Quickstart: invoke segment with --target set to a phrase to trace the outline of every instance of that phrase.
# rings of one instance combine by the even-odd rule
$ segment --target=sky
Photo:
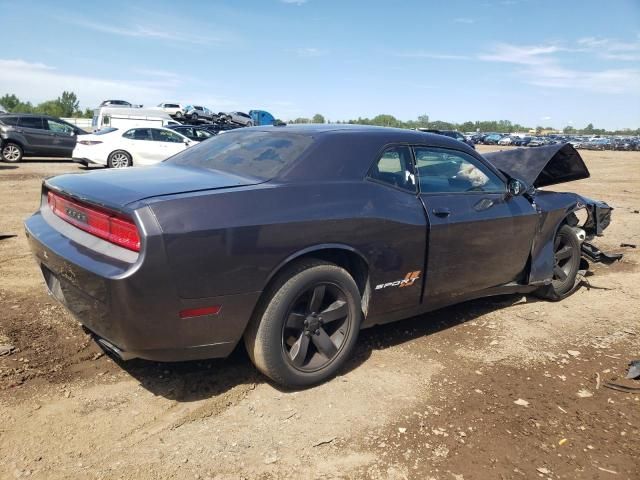
[[[148,106],[164,101],[203,104],[216,111],[266,109],[284,121],[320,113],[332,121],[389,114],[406,121],[427,114],[430,119],[456,122],[506,119],[529,126],[584,127],[588,123],[606,129],[640,128],[640,0],[451,0],[447,1],[407,0],[300,0],[118,1],[109,2],[0,0],[4,49],[0,53],[0,95],[10,92],[35,103],[58,97],[64,89],[76,92],[82,107],[96,107],[103,99],[123,99]]]

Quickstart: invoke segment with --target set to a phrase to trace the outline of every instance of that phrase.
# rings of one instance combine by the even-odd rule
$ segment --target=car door
[[[154,149],[157,149],[158,154],[155,161],[157,162],[162,161],[178,153],[187,148],[187,142],[190,146],[190,141],[186,138],[172,131],[159,129],[151,129],[154,144]]]
[[[26,141],[25,151],[35,155],[53,155],[55,150],[52,147],[53,138],[51,133],[47,131],[43,121],[43,117],[39,116],[20,116],[15,129],[18,133],[22,134]]]
[[[45,128],[51,133],[52,142],[51,146],[52,150],[56,152],[51,154],[62,157],[71,157],[77,141],[76,133],[73,127],[67,123],[44,117]]]
[[[495,171],[478,158],[458,150],[430,147],[417,146],[413,149],[420,193],[429,222],[427,254],[427,270],[424,291],[425,302],[432,306],[455,302],[458,297],[518,280],[527,263],[537,223],[537,212],[531,203],[523,196],[511,196],[506,193],[506,183]]]
[[[132,156],[133,166],[146,165],[156,163],[160,152],[155,152],[154,149],[157,150],[157,145],[152,140],[151,129],[147,128],[136,128],[126,131],[122,136],[121,145],[116,145],[115,149],[127,151]]]

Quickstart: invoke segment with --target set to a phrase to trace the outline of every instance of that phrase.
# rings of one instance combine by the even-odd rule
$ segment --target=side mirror
[[[511,196],[517,196],[522,195],[528,190],[528,186],[522,181],[514,178],[508,180],[507,187],[507,193]]]

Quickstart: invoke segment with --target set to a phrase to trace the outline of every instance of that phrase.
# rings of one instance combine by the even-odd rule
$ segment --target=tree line
[[[75,93],[64,91],[60,96],[53,100],[48,100],[38,104],[33,104],[29,101],[25,102],[21,100],[14,94],[6,94],[0,97],[0,104],[7,112],[12,113],[16,112],[23,113],[32,113],[48,115],[59,117],[91,118],[93,115],[93,110],[87,107],[83,112],[79,107],[79,102]]]
[[[463,132],[475,132],[473,131],[503,133],[526,132],[532,128],[506,120],[468,121],[461,123],[448,122],[437,120],[431,121],[428,115],[419,115],[416,120],[402,121],[389,114],[381,114],[371,118],[358,118],[345,121],[336,121],[335,123],[382,126],[402,128],[425,128],[445,130],[455,130]],[[76,93],[64,91],[57,99],[45,101],[36,105],[28,101],[24,102],[14,94],[6,94],[0,97],[0,105],[9,112],[32,113],[44,114],[59,117],[91,118],[94,112],[89,107],[81,111]],[[577,129],[572,126],[567,126],[562,130],[566,134],[595,134],[640,135],[640,128],[633,130],[629,129],[612,131],[596,128],[590,122],[584,129]],[[316,123],[314,124],[331,123],[322,114],[318,113],[310,118],[300,117],[286,122],[297,124]],[[555,130],[551,127],[537,126],[536,131]]]
[[[336,121],[335,123],[381,126],[401,128],[426,128],[444,130],[456,130],[462,132],[487,132],[506,133],[527,132],[533,128],[506,120],[467,121],[462,123],[448,122],[439,120],[431,121],[428,115],[418,116],[417,120],[402,121],[389,114],[383,114],[370,118],[360,118],[344,121]],[[580,130],[570,125],[561,130],[566,134],[609,135],[640,135],[640,128],[634,129],[626,129],[611,131],[600,128],[596,128],[590,123]],[[317,123],[331,123],[331,121],[325,121],[325,117],[321,114],[316,114],[311,118],[300,117],[288,122],[296,124]],[[535,130],[539,132],[547,130],[556,130],[552,127],[535,126]]]

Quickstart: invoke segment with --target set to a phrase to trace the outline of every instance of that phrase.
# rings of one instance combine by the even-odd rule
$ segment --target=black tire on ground
[[[265,294],[264,300],[258,308],[245,333],[244,340],[248,352],[255,366],[264,374],[282,386],[296,388],[311,386],[327,380],[337,373],[351,354],[356,343],[362,317],[361,296],[355,281],[346,270],[334,264],[314,259],[304,259],[288,267],[279,275]]]
[[[124,168],[132,166],[132,160],[131,155],[127,152],[123,150],[116,150],[109,155],[107,162],[107,166],[110,168]]]
[[[15,143],[11,142],[6,142],[2,148],[2,154],[1,156],[3,161],[11,163],[17,163],[21,161],[23,157],[23,150],[21,146]]]
[[[580,266],[581,254],[581,246],[577,237],[572,228],[565,224],[561,226],[556,235],[554,242],[554,265],[553,276],[551,284],[544,287],[538,292],[542,297],[556,301],[564,298],[574,291],[576,284],[576,278]]]

